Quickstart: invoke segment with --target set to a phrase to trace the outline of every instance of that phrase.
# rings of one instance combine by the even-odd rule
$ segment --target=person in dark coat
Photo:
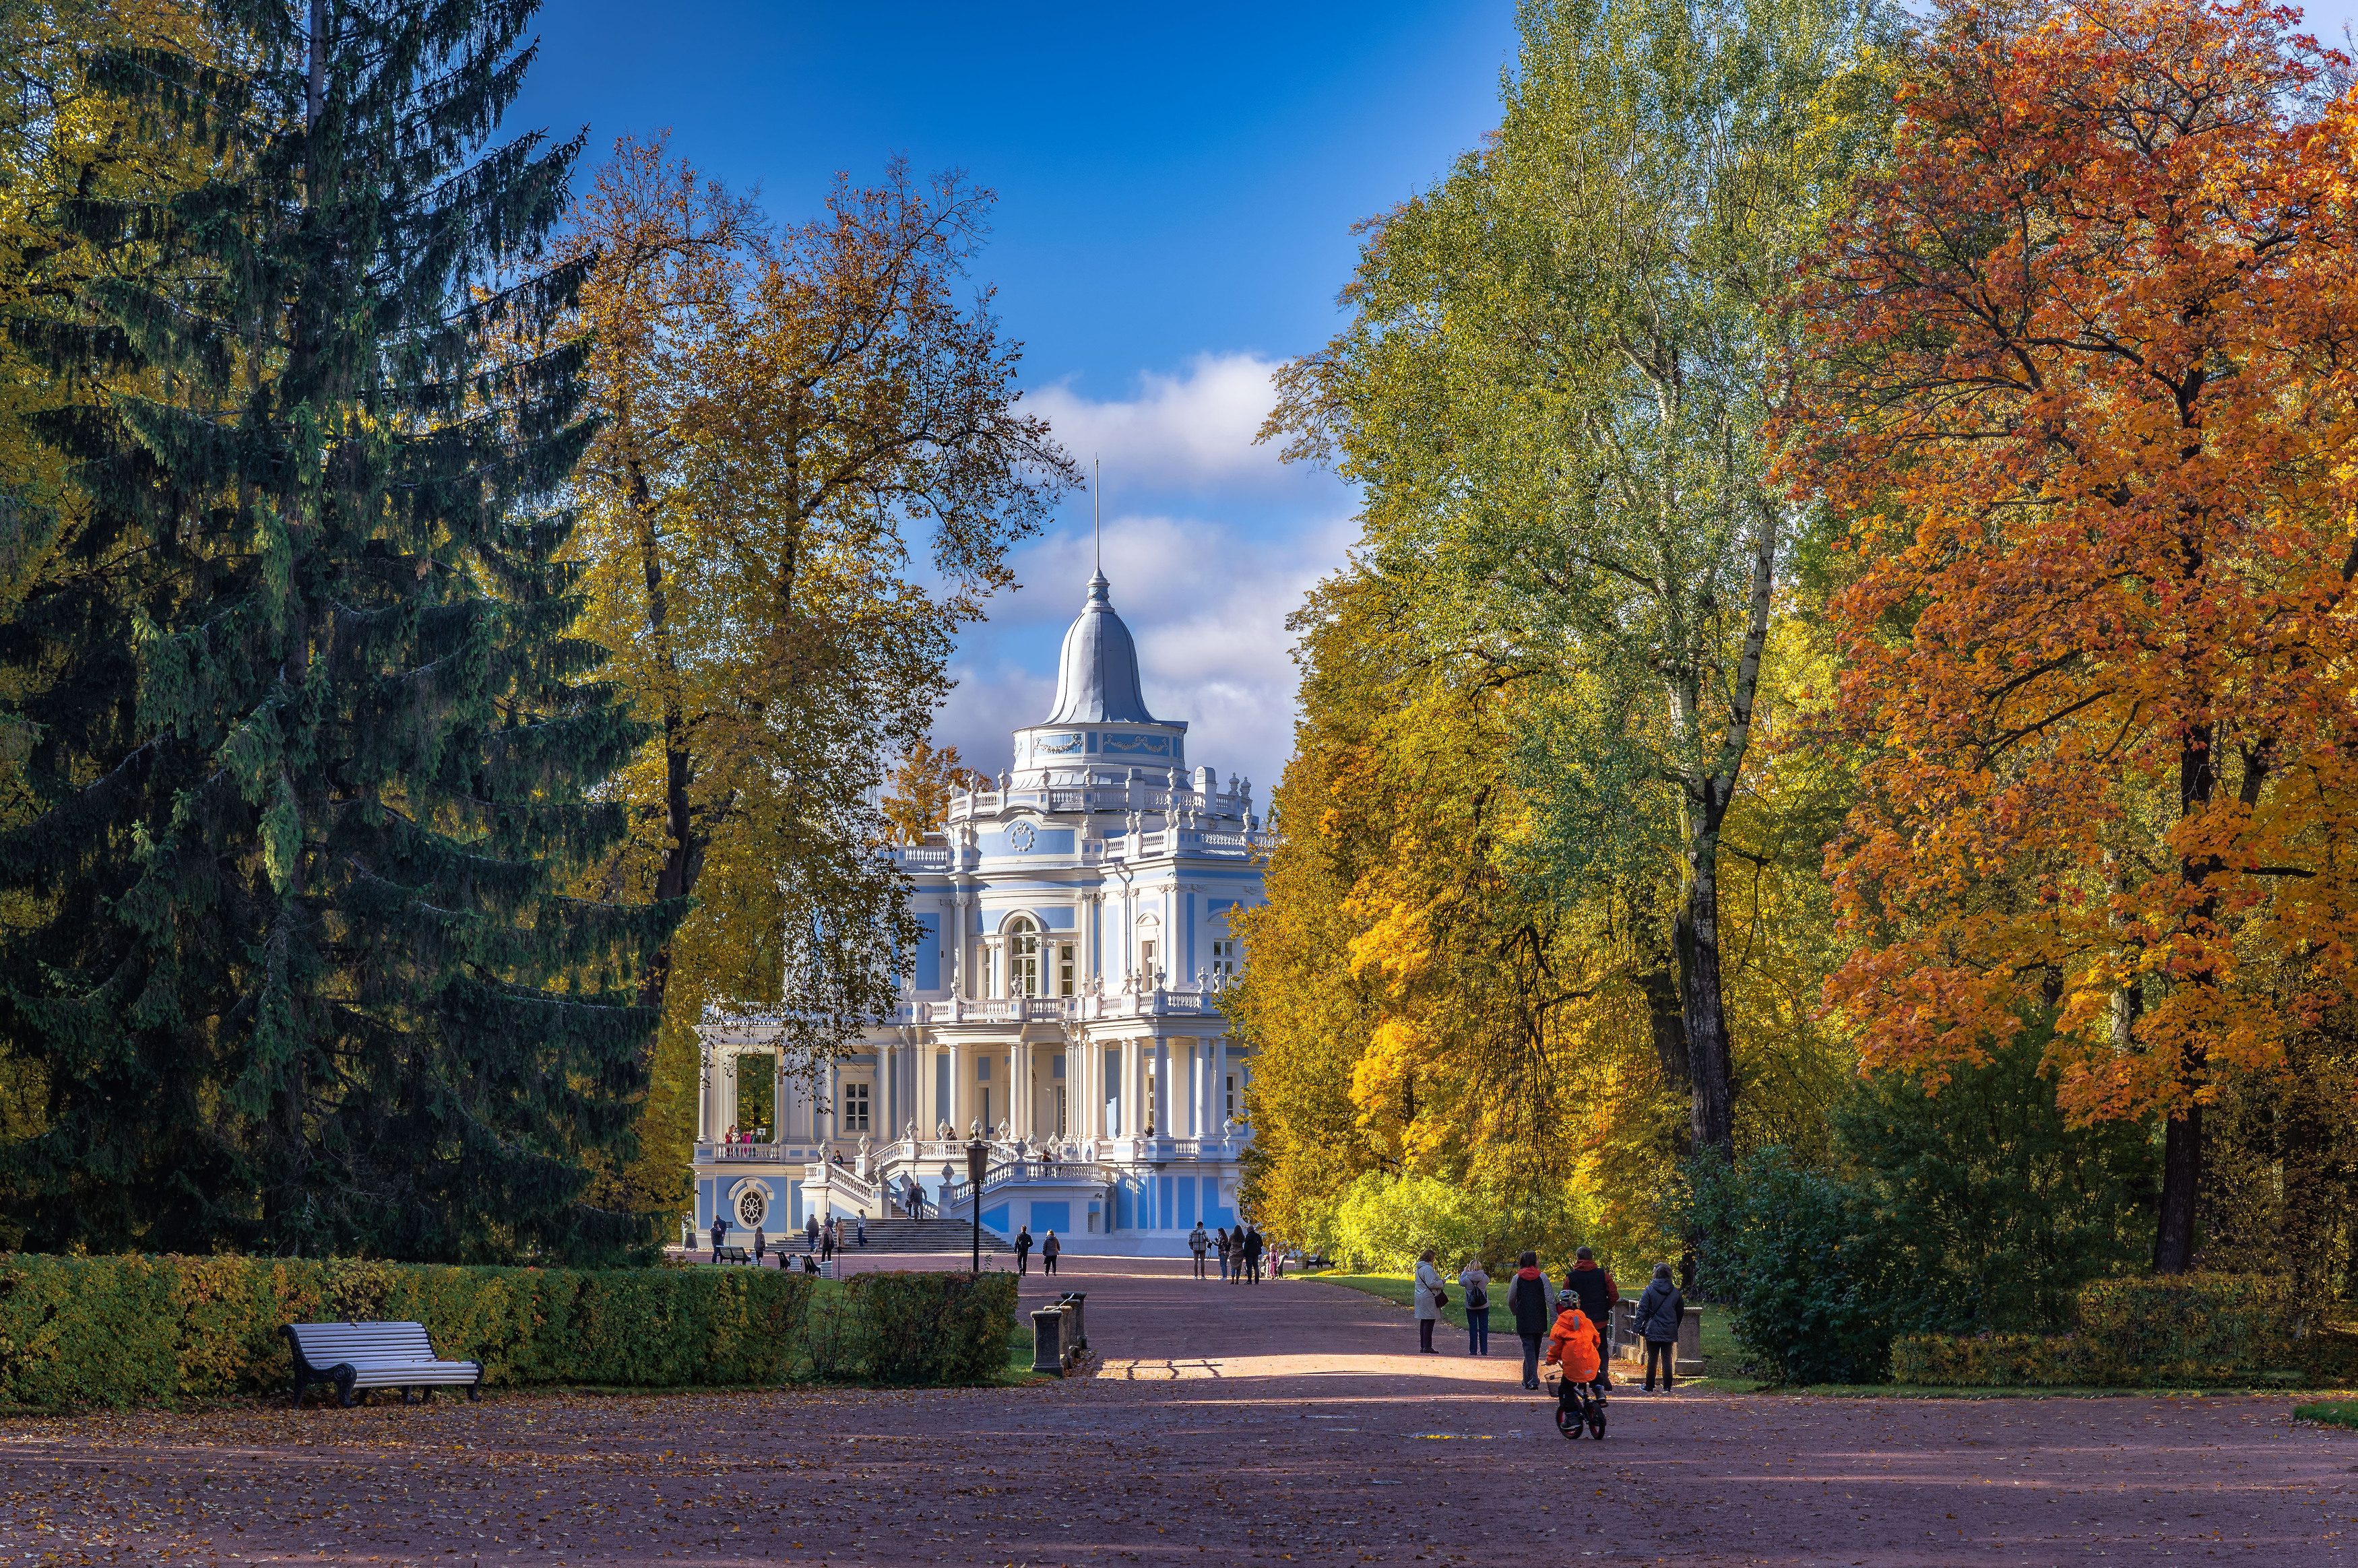
[[[716,1213],[713,1217],[710,1232],[713,1263],[718,1264],[720,1260],[720,1253],[730,1227],[725,1214]]]
[[[805,1232],[806,1243],[806,1253],[815,1254],[818,1251],[818,1242],[820,1228],[818,1219],[815,1212],[806,1218]]]
[[[1044,1275],[1054,1275],[1056,1271],[1057,1261],[1061,1251],[1061,1242],[1052,1228],[1046,1232],[1042,1248]]]
[[[1612,1308],[1619,1299],[1617,1286],[1611,1275],[1595,1262],[1593,1249],[1584,1245],[1576,1249],[1574,1263],[1564,1278],[1563,1288],[1572,1292],[1578,1300],[1583,1314],[1598,1331],[1605,1367],[1597,1381],[1601,1387],[1610,1388],[1609,1368],[1612,1357]]]
[[[1242,1247],[1248,1279],[1252,1282],[1259,1282],[1261,1277],[1260,1267],[1265,1246],[1264,1239],[1256,1227],[1248,1227]]]
[[[1645,1389],[1650,1392],[1654,1386],[1655,1368],[1659,1360],[1665,1392],[1672,1388],[1679,1331],[1684,1311],[1683,1296],[1673,1281],[1671,1266],[1666,1261],[1656,1264],[1652,1279],[1634,1309],[1634,1329],[1645,1346]]]
[[[1026,1223],[1021,1227],[1013,1242],[1019,1276],[1028,1275],[1028,1260],[1034,1241]]]
[[[752,1228],[752,1256],[754,1266],[758,1268],[763,1266],[766,1241],[764,1229],[758,1222]]]
[[[1528,1250],[1520,1255],[1519,1267],[1507,1294],[1507,1307],[1514,1316],[1515,1327],[1523,1346],[1523,1387],[1534,1390],[1541,1386],[1538,1371],[1542,1343],[1551,1332],[1555,1315],[1549,1281],[1538,1266],[1538,1254]]]

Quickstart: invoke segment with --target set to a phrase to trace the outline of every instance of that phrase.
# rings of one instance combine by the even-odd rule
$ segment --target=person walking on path
[[[1458,1277],[1469,1338],[1469,1356],[1487,1356],[1488,1303],[1487,1292],[1489,1281],[1479,1259],[1469,1260]]]
[[[863,1249],[867,1244],[864,1209],[860,1212],[856,1221],[857,1244]]]
[[[1265,1246],[1263,1238],[1256,1227],[1248,1227],[1243,1243],[1243,1250],[1248,1278],[1253,1282],[1260,1282],[1261,1276],[1260,1266]]]
[[[1206,1259],[1209,1238],[1199,1219],[1189,1234],[1188,1240],[1194,1261],[1194,1276],[1198,1279],[1206,1278]]]
[[[1660,1362],[1664,1392],[1672,1390],[1678,1336],[1685,1308],[1682,1294],[1674,1282],[1671,1263],[1665,1261],[1656,1264],[1652,1279],[1634,1310],[1634,1330],[1645,1345],[1645,1390],[1653,1390],[1656,1365]]]
[[[819,1240],[819,1221],[815,1212],[806,1218],[805,1230],[807,1253],[816,1255],[818,1249]]]
[[[758,1268],[764,1266],[765,1244],[765,1233],[763,1226],[758,1223],[753,1227],[752,1235],[752,1254],[754,1266]]]
[[[1056,1266],[1062,1245],[1053,1228],[1046,1231],[1041,1249],[1044,1268],[1044,1276],[1054,1276],[1056,1272]]]
[[[1435,1265],[1435,1249],[1427,1247],[1422,1253],[1414,1273],[1414,1310],[1418,1326],[1420,1354],[1437,1354],[1433,1340],[1441,1305],[1445,1302],[1445,1281]]]
[[[1579,1302],[1584,1315],[1599,1336],[1600,1352],[1607,1368],[1597,1379],[1601,1386],[1610,1388],[1609,1366],[1611,1352],[1612,1307],[1620,1300],[1612,1276],[1595,1262],[1593,1249],[1583,1245],[1576,1249],[1574,1262],[1563,1280],[1563,1288],[1573,1292]]]
[[[713,1217],[710,1233],[713,1263],[718,1264],[720,1260],[720,1255],[729,1227],[729,1223],[724,1214],[716,1213]]]
[[[1530,1250],[1523,1252],[1506,1303],[1523,1346],[1523,1388],[1533,1390],[1541,1387],[1538,1370],[1542,1342],[1551,1331],[1554,1316],[1551,1304],[1549,1281],[1538,1266],[1537,1253]]]
[[[1231,1240],[1229,1228],[1224,1225],[1218,1229],[1216,1238],[1216,1248],[1219,1264],[1221,1280],[1225,1281],[1230,1278],[1230,1264]]]
[[[1028,1260],[1033,1245],[1033,1239],[1026,1223],[1020,1229],[1013,1242],[1019,1277],[1028,1275]]]
[[[821,1226],[819,1239],[820,1243],[820,1255],[822,1261],[831,1260],[835,1253],[837,1235],[835,1220],[831,1217]]]

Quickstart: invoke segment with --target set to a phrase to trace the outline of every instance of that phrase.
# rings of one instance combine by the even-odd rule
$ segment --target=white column
[[[1227,1118],[1226,1080],[1228,1068],[1228,1035],[1224,1033],[1217,1038],[1215,1044],[1210,1128],[1216,1134]]]
[[[1153,1103],[1151,1120],[1158,1135],[1167,1137],[1172,1135],[1170,1109],[1174,1101],[1171,1090],[1172,1054],[1168,1038],[1157,1038],[1154,1043]]]
[[[951,1124],[954,1137],[963,1139],[967,1134],[966,1119],[961,1114],[964,1108],[961,1102],[968,1097],[965,1094],[962,1071],[964,1053],[958,1045],[952,1044],[947,1050],[949,1095],[947,1104],[942,1108],[941,1117]]]
[[[718,1065],[709,1044],[699,1043],[699,1082],[698,1128],[698,1141],[705,1142],[713,1141],[715,1135],[713,1116]]]

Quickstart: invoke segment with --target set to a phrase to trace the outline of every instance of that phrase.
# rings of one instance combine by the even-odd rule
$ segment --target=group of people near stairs
[[[823,1222],[814,1214],[807,1218],[802,1232],[805,1255],[825,1260],[846,1249],[846,1224],[841,1217],[831,1217]],[[714,1214],[709,1232],[713,1263],[719,1263],[731,1227],[725,1214]],[[750,1256],[754,1266],[763,1266],[770,1249],[770,1240],[763,1227],[758,1223],[751,1227]],[[849,1243],[864,1249],[868,1243],[864,1211],[851,1222]],[[786,1247],[781,1246],[777,1252],[781,1267],[785,1267]]]
[[[1613,1309],[1621,1298],[1612,1275],[1597,1264],[1591,1248],[1580,1247],[1559,1288],[1552,1288],[1533,1250],[1522,1252],[1504,1301],[1523,1349],[1523,1387],[1538,1389],[1541,1365],[1562,1366],[1573,1379],[1611,1388],[1605,1347]],[[1633,1311],[1634,1328],[1645,1346],[1645,1390],[1652,1392],[1658,1369],[1665,1391],[1673,1387],[1677,1340],[1686,1304],[1668,1262],[1660,1262]],[[1437,1354],[1433,1339],[1442,1308],[1448,1304],[1448,1282],[1436,1266],[1434,1249],[1426,1249],[1415,1271],[1415,1307],[1421,1354]],[[1487,1356],[1491,1281],[1478,1259],[1470,1260],[1456,1277],[1466,1319],[1470,1355]]]
[[[1189,1233],[1188,1243],[1194,1261],[1194,1277],[1207,1278],[1206,1257],[1217,1254],[1222,1280],[1260,1281],[1262,1276],[1262,1262],[1267,1248],[1261,1233],[1251,1224],[1220,1227],[1216,1233],[1208,1233],[1199,1220]]]

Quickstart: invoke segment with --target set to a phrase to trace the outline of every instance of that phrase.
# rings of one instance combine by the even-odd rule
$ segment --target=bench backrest
[[[305,1364],[319,1368],[343,1362],[366,1360],[429,1361],[437,1359],[423,1325],[413,1322],[290,1324],[287,1328]]]

